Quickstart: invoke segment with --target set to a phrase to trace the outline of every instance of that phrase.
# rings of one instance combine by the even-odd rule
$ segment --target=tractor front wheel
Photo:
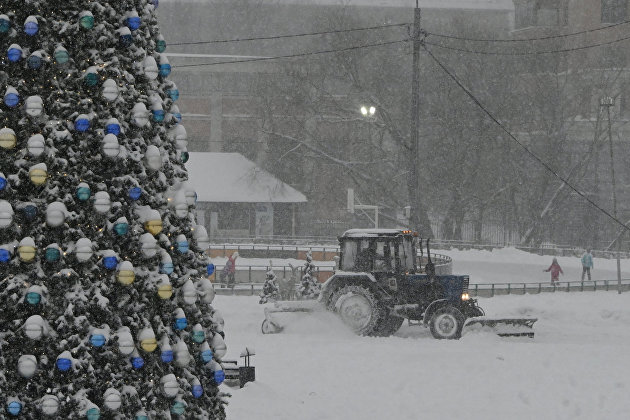
[[[378,302],[376,295],[367,287],[360,285],[347,285],[334,292],[330,302],[332,309],[339,315],[343,322],[359,335],[378,335],[378,328],[383,320],[385,314]]]
[[[456,308],[451,306],[446,306],[436,310],[429,321],[430,330],[434,338],[439,339],[458,339],[460,338],[465,319],[464,315]]]

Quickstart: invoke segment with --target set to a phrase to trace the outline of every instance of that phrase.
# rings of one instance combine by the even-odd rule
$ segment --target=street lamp
[[[610,163],[612,188],[613,214],[614,218],[617,219],[617,210],[616,187],[614,167],[613,150],[612,129],[610,109],[614,104],[614,99],[611,97],[604,97],[600,99],[600,107],[606,107],[607,112],[608,128]],[[621,294],[621,281],[620,258],[620,250],[621,234],[617,239],[617,247],[616,258],[617,266],[618,288],[618,293]]]
[[[370,117],[374,115],[376,111],[376,108],[373,106],[368,107],[364,106],[363,105],[360,109],[361,114],[364,116],[370,116]]]

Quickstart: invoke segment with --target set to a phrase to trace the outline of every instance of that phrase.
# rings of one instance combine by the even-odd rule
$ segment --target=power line
[[[493,115],[458,79],[454,74],[450,72],[446,66],[436,57],[433,54],[429,49],[424,46],[425,50],[429,55],[438,65],[471,99],[489,118],[493,121],[514,141],[527,153],[536,161],[572,190],[598,210],[625,229],[630,230],[628,226],[593,201],[575,187],[566,179],[559,174],[537,155],[521,142],[496,118]]]
[[[566,34],[554,35],[533,38],[515,39],[485,39],[461,37],[459,36],[426,32],[427,35],[429,35],[442,38],[476,42],[523,42],[538,41],[561,38],[596,32],[609,29],[630,23],[630,20],[621,22],[602,27],[585,30]]]
[[[230,64],[252,62],[263,61],[292,58],[317,55],[340,52],[344,52],[361,49],[395,44],[409,41],[406,39],[404,40],[388,41],[377,43],[368,44],[343,48],[316,51],[268,57],[259,57],[247,59],[209,63],[186,64],[173,66],[175,68],[199,67],[220,65],[225,64]]]
[[[398,23],[396,24],[390,24],[375,26],[326,31],[303,33],[281,35],[243,38],[225,39],[206,41],[198,41],[174,43],[168,44],[172,46],[197,45],[240,42],[264,40],[282,39],[287,38],[302,37],[320,35],[344,33],[351,32],[373,30],[384,29],[411,25],[408,23]]]
[[[448,46],[442,44],[429,42],[430,41],[424,41],[425,45],[430,45],[439,48],[475,54],[488,55],[522,56],[533,55],[540,55],[560,53],[564,53],[588,49],[612,44],[624,41],[630,39],[630,35],[626,37],[594,44],[570,48],[562,49],[537,51],[517,52],[484,51],[472,50],[464,48]]]

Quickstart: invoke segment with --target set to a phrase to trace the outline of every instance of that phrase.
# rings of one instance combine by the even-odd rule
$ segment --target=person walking
[[[588,279],[590,282],[591,278],[591,271],[594,267],[593,262],[593,257],[590,249],[586,249],[588,250],[582,255],[581,260],[583,270],[582,273],[581,280],[584,281],[585,275],[586,274],[588,275]]]
[[[551,264],[548,269],[542,271],[546,272],[550,272],[551,274],[551,284],[555,286],[557,284],[559,284],[559,274],[563,274],[563,271],[559,264],[557,260],[558,259],[554,257]]]

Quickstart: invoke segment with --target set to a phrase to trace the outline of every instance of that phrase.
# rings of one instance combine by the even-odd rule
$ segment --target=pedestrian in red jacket
[[[558,259],[554,257],[552,261],[552,263],[548,269],[542,271],[546,272],[550,272],[551,274],[551,283],[555,285],[555,284],[559,284],[559,274],[562,273],[563,275],[563,271],[560,266],[557,260]]]

